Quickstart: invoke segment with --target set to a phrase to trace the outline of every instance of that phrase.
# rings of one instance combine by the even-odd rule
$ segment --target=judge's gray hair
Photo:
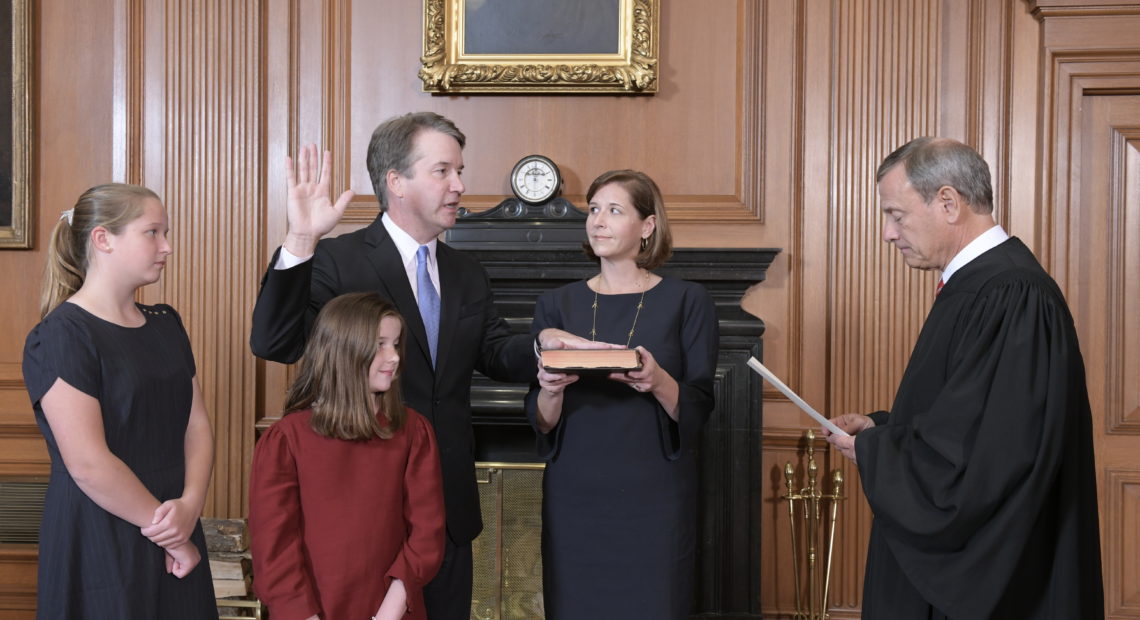
[[[876,179],[878,183],[895,165],[904,164],[909,183],[927,203],[933,200],[939,188],[949,186],[955,189],[965,200],[973,211],[980,214],[992,213],[993,207],[993,197],[989,167],[981,156],[972,148],[960,142],[945,138],[919,137],[900,147],[883,160],[878,168]]]

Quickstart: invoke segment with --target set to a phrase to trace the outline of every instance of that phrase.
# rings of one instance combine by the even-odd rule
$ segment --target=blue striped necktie
[[[426,245],[418,247],[416,256],[417,262],[417,275],[418,305],[427,334],[429,347],[433,368],[436,362],[439,330],[440,304],[440,298],[430,278],[427,262],[429,249]]]

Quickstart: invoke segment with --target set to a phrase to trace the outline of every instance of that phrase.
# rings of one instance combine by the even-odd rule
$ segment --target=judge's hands
[[[295,167],[292,159],[286,157],[286,177],[288,190],[287,213],[288,230],[284,246],[289,252],[303,259],[312,255],[320,238],[332,230],[341,218],[349,202],[356,195],[350,190],[343,192],[334,204],[330,199],[329,179],[331,175],[331,153],[326,150],[318,164],[318,151],[315,143],[301,146],[298,153]]]
[[[848,433],[850,436],[832,434],[828,429],[821,427],[821,432],[828,442],[837,448],[841,454],[853,462],[857,463],[855,448],[855,442],[857,434],[866,429],[874,427],[875,423],[870,417],[861,414],[849,413],[830,419],[834,424]]]
[[[165,548],[178,546],[187,542],[197,523],[199,515],[184,498],[178,498],[163,502],[155,511],[151,525],[140,529],[141,533],[155,544]]]
[[[171,574],[180,579],[186,576],[194,569],[201,559],[200,553],[195,545],[189,542],[178,546],[167,548],[165,551],[165,559],[166,571]]]
[[[602,342],[591,341],[568,332],[553,328],[546,328],[540,332],[538,338],[541,348],[546,349],[615,349],[626,348],[621,345]]]

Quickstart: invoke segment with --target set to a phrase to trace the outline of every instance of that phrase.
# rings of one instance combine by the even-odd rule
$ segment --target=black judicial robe
[[[871,414],[877,425],[858,434],[855,446],[863,488],[874,515],[864,590],[863,619],[915,617],[924,602],[932,616],[969,620],[990,618],[1081,619],[1104,618],[1091,416],[1083,363],[1071,315],[1060,290],[1021,241],[1013,237],[967,264],[942,288],[923,327],[902,380],[891,412]]]

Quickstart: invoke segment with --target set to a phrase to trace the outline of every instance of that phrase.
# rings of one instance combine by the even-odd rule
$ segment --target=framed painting
[[[31,144],[30,85],[31,65],[29,0],[0,0],[0,43],[4,51],[0,65],[0,178],[0,249],[26,249],[32,247],[33,215],[31,204],[31,171],[32,151]]]
[[[661,0],[559,0],[555,2],[536,2],[532,0],[424,0],[424,47],[419,74],[425,91],[437,94],[470,93],[656,93],[658,85],[659,19]]]

